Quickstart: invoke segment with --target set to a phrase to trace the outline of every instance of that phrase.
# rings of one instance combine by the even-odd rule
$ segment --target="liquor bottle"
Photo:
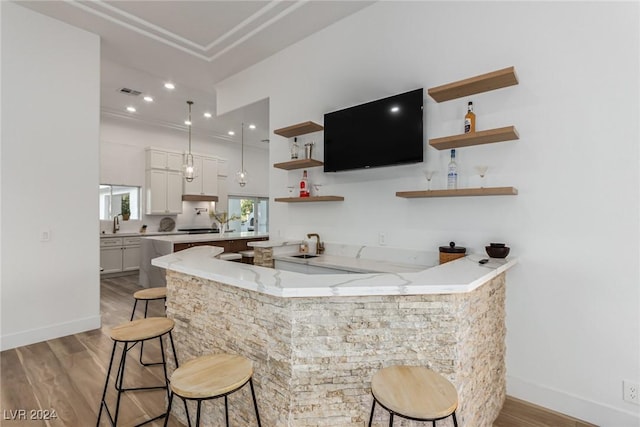
[[[457,189],[458,176],[457,169],[457,165],[455,159],[455,149],[451,149],[451,159],[448,165],[447,184],[447,189]]]
[[[307,176],[307,172],[308,171],[304,170],[302,179],[299,184],[300,188],[299,196],[302,197],[309,197],[310,194],[309,190],[309,186]]]
[[[470,100],[468,103],[468,110],[465,116],[464,121],[464,133],[471,133],[475,132],[475,125],[476,117],[473,111],[473,104]]]

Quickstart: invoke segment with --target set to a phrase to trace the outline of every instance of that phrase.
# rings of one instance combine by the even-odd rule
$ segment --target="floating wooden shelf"
[[[340,196],[312,196],[310,197],[295,197],[275,198],[274,201],[278,202],[295,203],[314,202],[337,201],[344,201],[344,197]]]
[[[315,167],[322,166],[323,162],[318,160],[310,159],[299,159],[285,162],[277,163],[273,165],[276,168],[286,170],[291,170]]]
[[[518,190],[514,187],[490,187],[486,188],[468,188],[449,190],[437,190],[415,191],[396,192],[396,197],[409,198],[443,197],[481,196],[495,196],[518,195]]]
[[[289,138],[306,134],[323,130],[323,126],[313,122],[309,121],[282,128],[274,130],[275,134],[288,138]]]
[[[436,149],[440,150],[464,147],[519,139],[519,135],[514,125],[506,127],[456,135],[446,137],[431,139],[429,140],[429,144]]]
[[[489,91],[518,84],[518,80],[514,66],[484,74],[432,88],[428,89],[428,93],[436,102],[442,102],[475,94]]]

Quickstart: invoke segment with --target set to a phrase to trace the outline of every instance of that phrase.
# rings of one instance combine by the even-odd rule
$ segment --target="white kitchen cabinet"
[[[102,274],[117,273],[128,271],[138,270],[140,263],[140,237],[111,238],[100,238],[100,266],[102,269]]]
[[[196,175],[193,181],[190,182],[184,181],[184,195],[213,196],[218,196],[218,159],[210,157],[198,156],[193,155],[196,171]]]
[[[146,172],[146,215],[163,214],[177,214],[182,213],[182,173],[168,170],[152,169]]]
[[[140,237],[131,237],[127,238],[123,238],[122,255],[122,271],[127,271],[138,270],[140,266],[141,252],[140,241]]]
[[[183,164],[183,154],[176,152],[172,152],[149,148],[146,148],[146,169],[159,169],[177,171],[181,171]]]

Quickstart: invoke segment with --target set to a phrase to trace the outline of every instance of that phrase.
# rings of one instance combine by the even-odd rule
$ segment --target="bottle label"
[[[471,119],[469,118],[465,118],[464,127],[464,133],[470,133],[471,129]]]

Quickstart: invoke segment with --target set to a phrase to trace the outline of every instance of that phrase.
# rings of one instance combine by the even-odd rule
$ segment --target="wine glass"
[[[321,192],[322,184],[313,184],[314,194],[314,196],[320,196],[321,194]]]
[[[484,165],[478,165],[480,166],[475,166],[475,168],[479,175],[481,180],[481,188],[484,188],[485,184],[485,178],[488,168],[488,166]]]
[[[294,193],[295,187],[293,186],[288,186],[287,189],[288,189],[288,193],[289,197],[294,197]]]
[[[432,170],[425,170],[424,173],[425,177],[427,181],[427,190],[430,191],[431,189],[431,181],[436,171]]]

